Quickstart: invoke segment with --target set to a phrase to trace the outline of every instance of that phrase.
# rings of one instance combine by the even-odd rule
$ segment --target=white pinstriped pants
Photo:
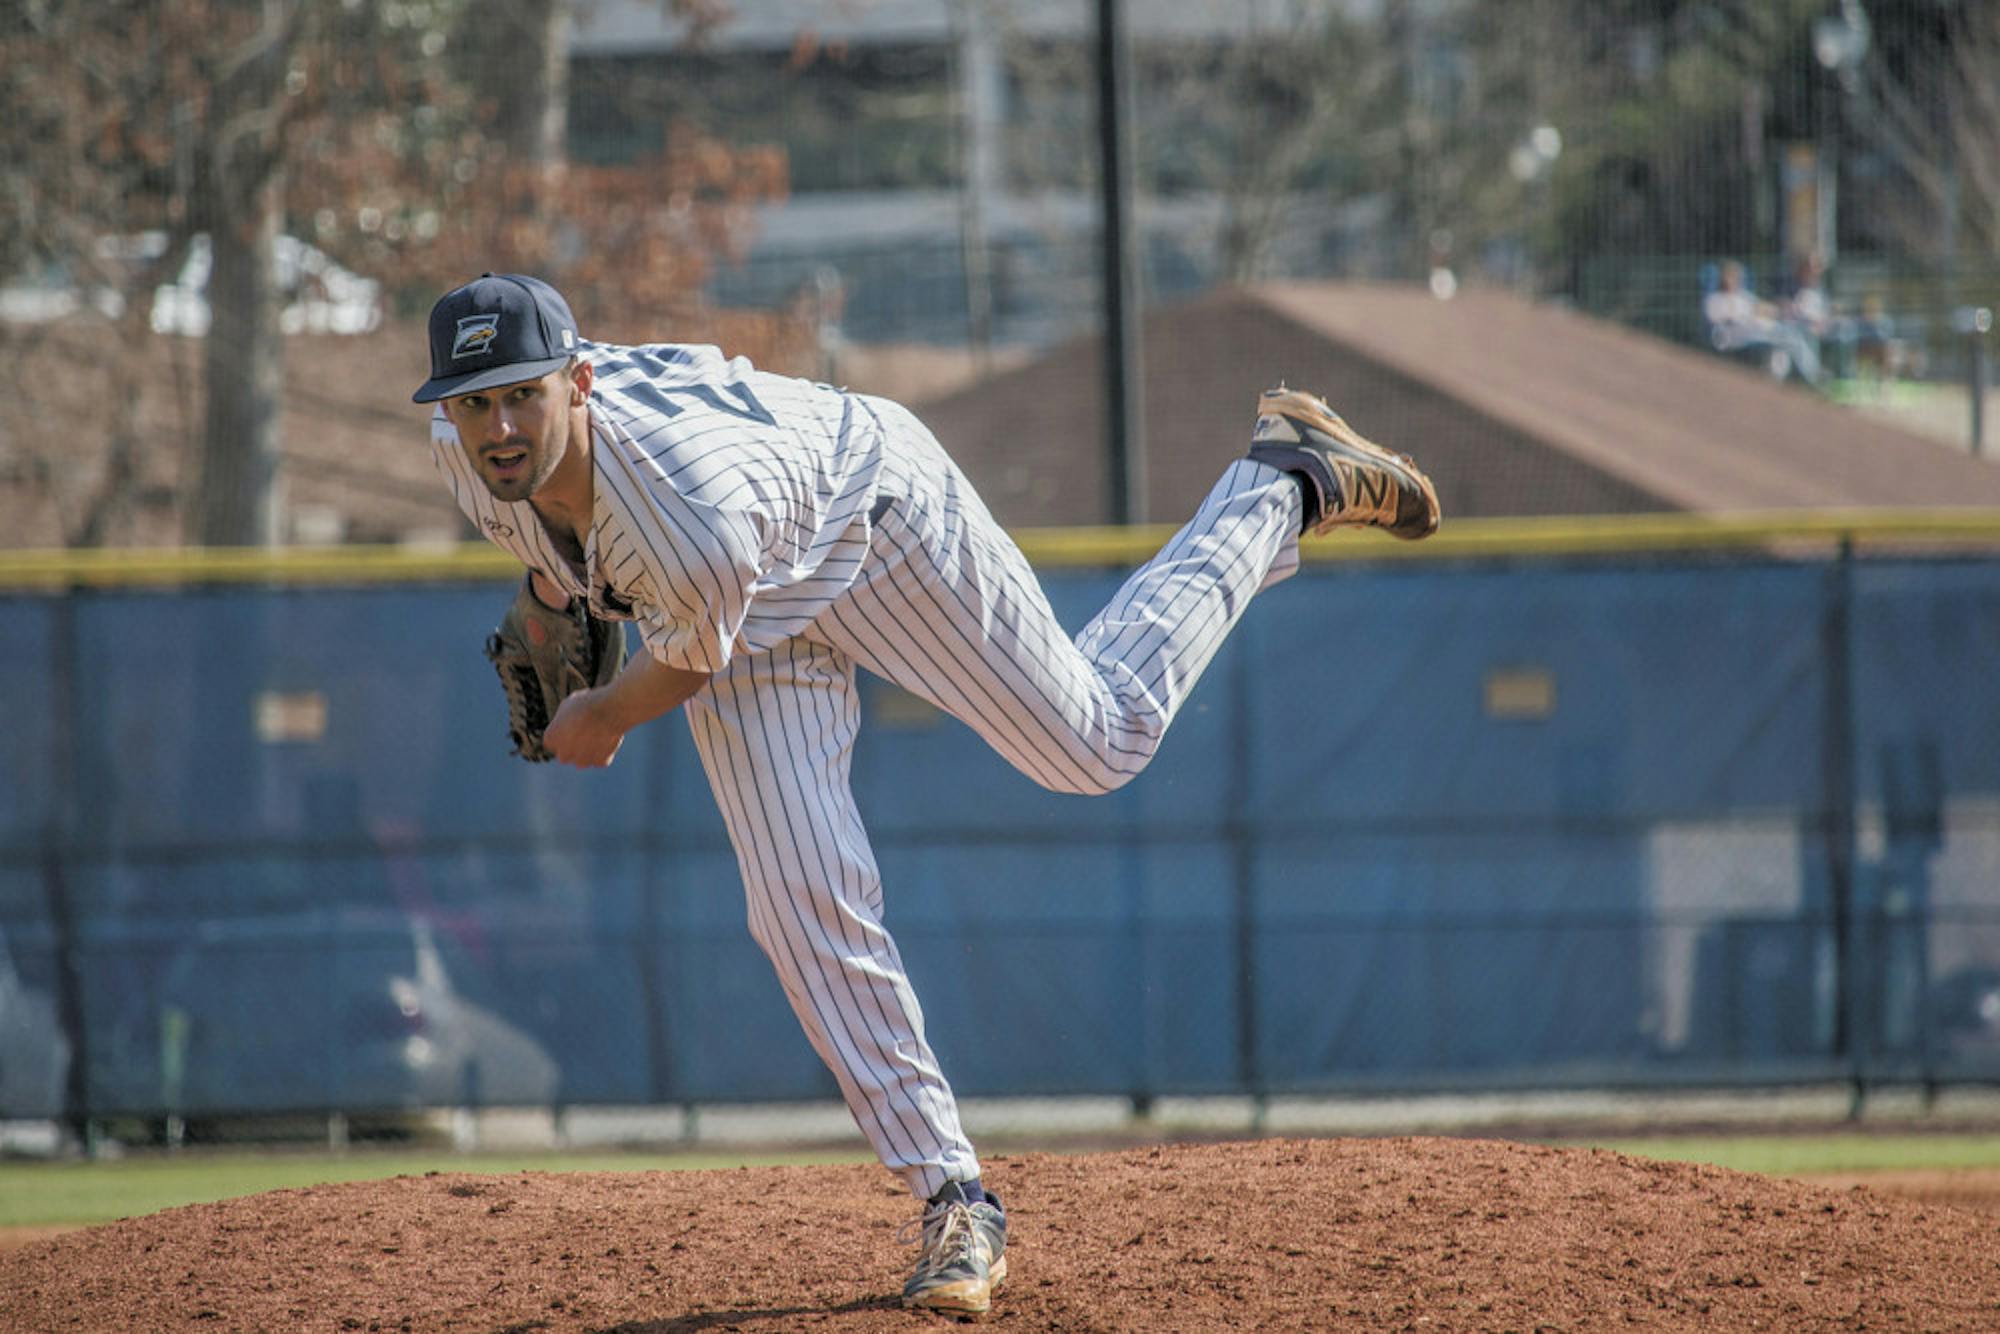
[[[1295,571],[1301,514],[1298,485],[1277,470],[1243,460],[1231,465],[1190,522],[1127,582],[1074,641],[1061,628],[1025,558],[920,424],[899,408],[870,400],[901,441],[881,484],[891,503],[876,525],[869,562],[854,585],[801,635],[770,652],[739,656],[684,708],[737,853],[753,936],[768,956],[810,1041],[834,1075],[850,1112],[883,1161],[920,1198],[980,1172],[949,1087],[925,1036],[921,1010],[883,920],[882,883],[849,787],[850,757],[859,722],[856,667],[865,667],[963,720],[1027,777],[1057,792],[1100,793],[1118,788],[1144,768],[1193,685],[1255,592]]]

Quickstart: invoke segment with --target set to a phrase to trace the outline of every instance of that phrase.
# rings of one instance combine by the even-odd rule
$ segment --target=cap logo
[[[455,359],[484,354],[497,336],[499,315],[493,313],[469,316],[459,319],[451,356]]]

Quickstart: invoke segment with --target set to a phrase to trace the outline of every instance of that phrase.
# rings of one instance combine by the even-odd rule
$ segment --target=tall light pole
[[[1871,25],[1859,0],[1840,0],[1838,12],[1816,20],[1813,26],[1813,53],[1822,67],[1837,78],[1842,93],[1852,95],[1859,89],[1859,69],[1871,43]],[[1833,130],[1832,99],[1824,97],[1817,122],[1818,152],[1816,196],[1817,213],[1815,234],[1820,257],[1830,265],[1837,254],[1838,148]]]
[[[1131,212],[1134,191],[1130,125],[1132,96],[1129,52],[1119,0],[1098,0],[1097,13],[1100,158],[1102,182],[1102,261],[1104,304],[1110,518],[1116,524],[1140,523],[1145,520],[1144,448],[1138,308],[1138,269]]]

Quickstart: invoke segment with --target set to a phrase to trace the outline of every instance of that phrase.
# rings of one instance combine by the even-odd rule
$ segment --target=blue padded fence
[[[961,725],[870,679],[853,777],[885,877],[889,913],[947,1071],[963,1094],[1173,1094],[1850,1079],[1964,1081],[2000,1074],[2000,558],[1697,556],[1314,566],[1255,604],[1144,777],[1108,798],[1052,796],[1010,770]],[[820,1098],[835,1094],[748,935],[733,856],[679,719],[644,728],[602,774],[522,764],[506,754],[497,688],[477,647],[512,590],[506,581],[395,586],[102,589],[0,597],[0,685],[18,717],[0,749],[0,1116],[199,1115],[470,1104],[618,1104]],[[1115,572],[1052,570],[1047,584],[1065,622],[1079,625],[1116,585]]]

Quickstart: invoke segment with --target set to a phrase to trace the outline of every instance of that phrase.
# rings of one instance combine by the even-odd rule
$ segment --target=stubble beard
[[[496,500],[511,503],[528,500],[547,483],[561,461],[563,451],[553,448],[540,448],[526,440],[508,441],[508,447],[527,449],[529,466],[521,475],[511,478],[495,478],[481,470],[481,481]]]
[[[482,476],[482,480],[494,500],[510,503],[524,501],[530,498],[537,485],[537,479],[530,474],[519,478],[509,479],[495,479]]]

